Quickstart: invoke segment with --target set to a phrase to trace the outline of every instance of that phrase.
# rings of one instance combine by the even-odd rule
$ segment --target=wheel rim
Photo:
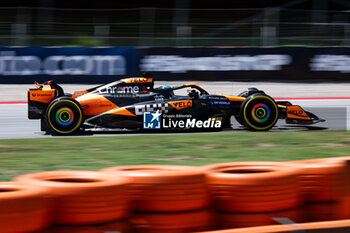
[[[263,123],[267,121],[269,119],[271,111],[268,105],[261,103],[259,103],[254,105],[251,112],[252,116],[252,117],[255,121],[259,123]]]
[[[82,120],[82,112],[78,104],[73,101],[68,99],[63,99],[65,100],[60,100],[54,103],[49,107],[48,112],[47,120],[48,124],[53,131],[62,134],[67,134],[71,133],[75,131],[80,127]]]
[[[57,123],[63,126],[67,126],[73,123],[75,117],[74,116],[74,112],[70,109],[66,107],[64,107],[57,110],[55,118]]]
[[[278,119],[278,110],[276,105],[270,97],[266,96],[257,96],[250,99],[246,104],[244,108],[244,112],[243,116],[246,124],[249,127],[256,130],[267,130],[274,126]]]

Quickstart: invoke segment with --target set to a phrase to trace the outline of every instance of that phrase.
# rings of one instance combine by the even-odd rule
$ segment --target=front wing
[[[321,122],[325,122],[325,120],[316,116],[316,115],[310,112],[306,111],[301,107],[298,105],[293,105],[289,102],[277,102],[280,111],[280,115],[282,119],[285,119],[287,124],[291,124],[308,125],[315,124]]]

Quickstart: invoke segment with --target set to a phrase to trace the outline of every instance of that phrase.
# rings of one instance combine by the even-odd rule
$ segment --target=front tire
[[[266,131],[272,128],[276,123],[278,119],[278,108],[275,102],[271,97],[261,93],[257,93],[250,96],[242,103],[240,116],[244,123],[244,124],[248,129],[258,131]]]
[[[51,102],[47,109],[46,114],[46,121],[47,125],[52,132],[57,134],[64,135],[74,134],[79,130],[82,123],[83,117],[83,111],[79,103],[75,100],[69,97],[60,97]]]
[[[235,119],[239,124],[243,126],[245,125],[243,120],[240,115],[235,115],[235,117],[234,115]],[[244,91],[242,92],[237,96],[239,97],[243,97],[247,98],[248,96],[248,91]],[[259,89],[253,88],[257,90]]]

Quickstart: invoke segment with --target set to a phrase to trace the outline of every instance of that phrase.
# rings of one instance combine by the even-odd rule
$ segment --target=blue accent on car
[[[143,117],[143,128],[146,129],[161,129],[161,113],[158,111],[154,112],[144,112]]]

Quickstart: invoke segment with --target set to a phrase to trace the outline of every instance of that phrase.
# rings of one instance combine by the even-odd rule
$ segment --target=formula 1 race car
[[[250,88],[237,96],[220,95],[210,94],[195,83],[190,83],[179,86],[163,86],[154,88],[153,78],[149,74],[142,77],[133,77],[102,85],[84,91],[77,91],[72,94],[65,94],[62,88],[52,80],[43,84],[35,83],[36,88],[28,90],[28,119],[41,119],[41,130],[55,134],[67,135],[76,133],[88,129],[114,129],[163,130],[190,130],[194,129],[201,130],[212,130],[231,127],[231,115],[235,118],[240,124],[250,130],[259,131],[265,131],[271,129],[276,123],[278,119],[285,119],[287,124],[309,125],[324,121],[313,114],[304,110],[300,107],[285,101],[277,102],[262,91],[255,88]]]

